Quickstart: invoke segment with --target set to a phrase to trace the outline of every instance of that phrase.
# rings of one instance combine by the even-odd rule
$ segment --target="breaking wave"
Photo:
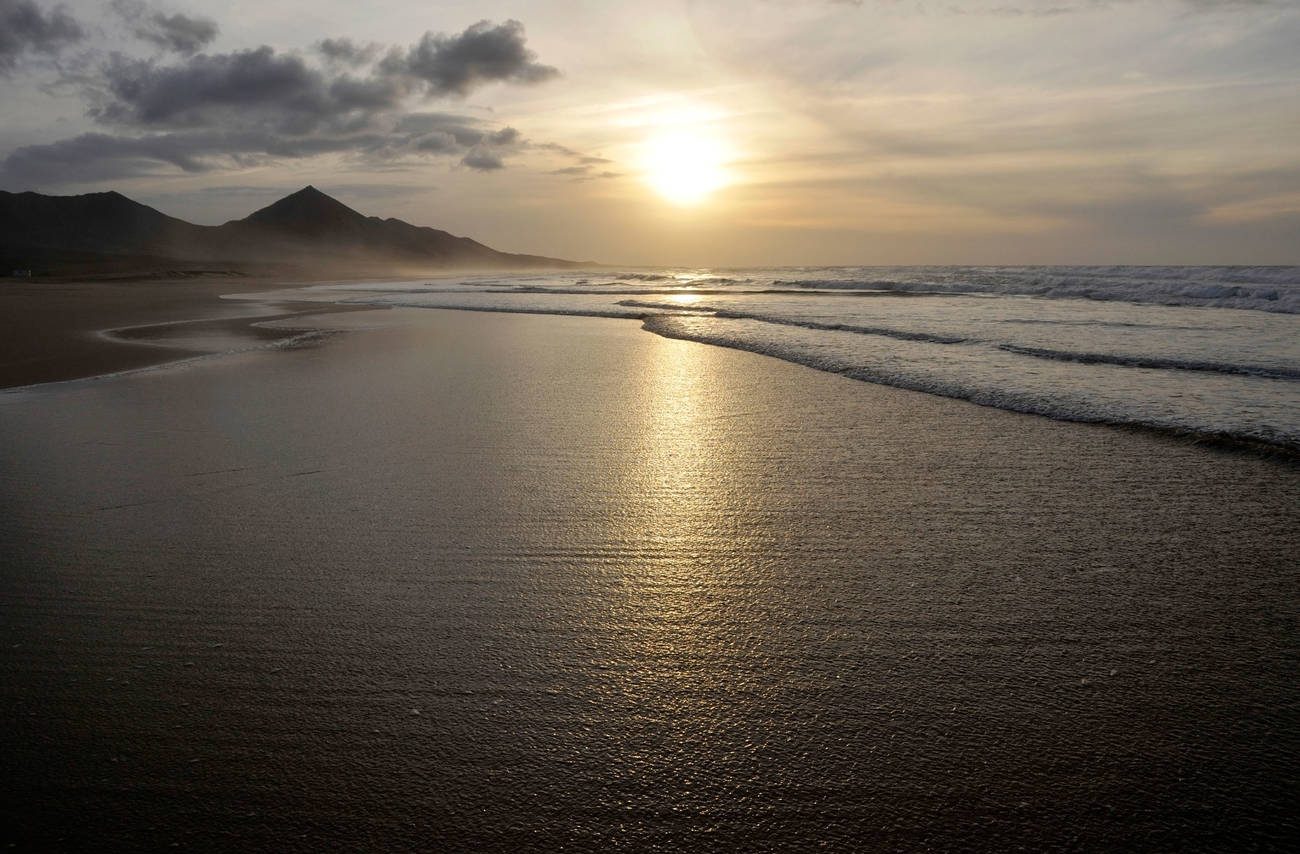
[[[655,334],[760,353],[857,379],[1067,420],[1137,425],[1300,448],[1300,267],[1111,267],[838,267],[728,270],[666,269],[648,271],[444,277],[434,282],[351,285],[348,301],[385,305],[640,319]]]

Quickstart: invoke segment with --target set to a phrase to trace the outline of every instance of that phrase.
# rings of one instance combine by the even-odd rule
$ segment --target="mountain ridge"
[[[426,226],[416,226],[398,219],[364,215],[309,185],[245,216],[218,226],[196,225],[163,213],[113,190],[67,197],[0,191],[0,258],[6,266],[20,265],[25,254],[47,260],[61,253],[80,256],[105,256],[106,263],[131,258],[205,264],[254,264],[337,269],[344,271],[444,270],[460,268],[574,268],[583,263],[542,256],[501,252],[471,239]]]

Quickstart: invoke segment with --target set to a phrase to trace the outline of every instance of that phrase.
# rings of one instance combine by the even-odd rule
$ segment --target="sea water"
[[[427,282],[372,283],[347,301],[384,305],[640,318],[647,330],[662,335],[756,352],[855,378],[1065,420],[1136,425],[1300,449],[1300,267],[1108,267],[807,267],[759,269],[649,269],[448,276]]]

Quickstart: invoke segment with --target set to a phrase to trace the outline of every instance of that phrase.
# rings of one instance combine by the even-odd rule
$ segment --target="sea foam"
[[[447,277],[429,282],[348,285],[349,301],[381,305],[634,318],[655,334],[760,353],[855,378],[1058,419],[1137,425],[1300,448],[1300,267],[1108,267],[841,267],[722,270],[653,270]]]

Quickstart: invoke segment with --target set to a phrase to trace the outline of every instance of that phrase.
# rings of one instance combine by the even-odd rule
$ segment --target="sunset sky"
[[[241,216],[309,183],[361,211],[462,233],[503,250],[630,264],[722,265],[956,263],[1300,263],[1300,2],[1293,0],[662,0],[653,4],[615,0],[433,2],[120,0],[113,2],[0,1],[0,189],[66,194],[115,189],[174,216],[210,225]]]

